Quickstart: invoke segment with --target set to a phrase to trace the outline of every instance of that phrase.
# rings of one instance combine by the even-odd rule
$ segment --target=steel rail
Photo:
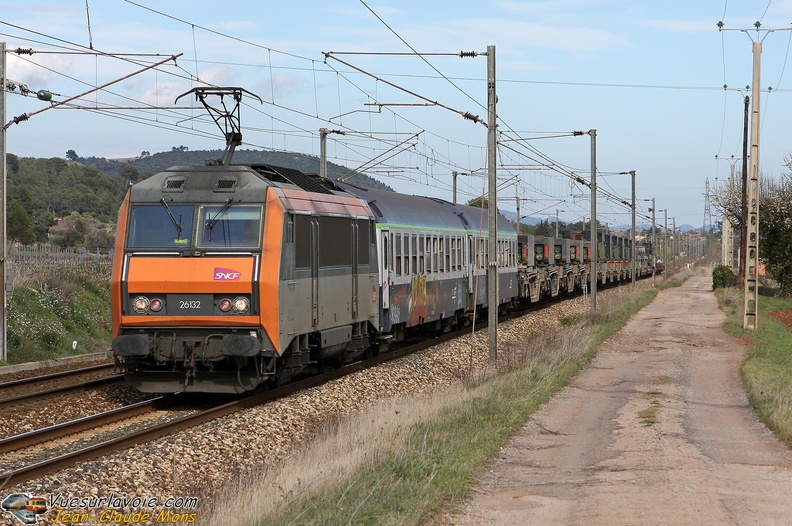
[[[116,383],[123,380],[123,374],[111,376],[86,382],[53,388],[48,390],[24,394],[0,400],[0,407],[16,402],[20,402],[29,399],[33,399],[44,396],[75,389],[82,388],[87,388],[94,387],[110,383]]]
[[[164,398],[158,397],[152,399],[69,421],[5,438],[0,440],[0,454],[16,451],[44,442],[60,438],[128,418],[156,409],[155,404]]]
[[[40,376],[36,376],[0,383],[0,390],[41,381],[46,381],[57,378],[64,377],[106,369],[114,367],[113,363],[108,363],[106,364],[101,364],[78,369],[63,371]]]
[[[226,416],[235,412],[281,398],[299,391],[320,385],[330,381],[425,349],[487,326],[487,321],[485,320],[455,331],[348,365],[343,367],[295,381],[283,386],[264,391],[167,422],[162,423],[61,456],[0,474],[0,487],[8,487],[67,468],[77,463],[115,452],[142,442],[150,441],[175,432]],[[509,316],[501,316],[503,320],[534,312],[531,307]],[[559,294],[558,301],[575,298],[579,295]],[[618,286],[619,282],[614,282],[613,286]],[[546,305],[554,302],[545,302]]]

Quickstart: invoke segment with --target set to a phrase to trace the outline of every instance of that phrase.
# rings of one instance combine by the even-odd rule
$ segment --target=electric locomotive
[[[143,392],[203,391],[239,393],[254,388],[269,378],[283,378],[311,363],[368,347],[368,334],[377,317],[376,273],[372,214],[364,202],[294,170],[268,166],[173,167],[131,187],[120,211],[112,281],[113,353],[123,360],[127,381]]]

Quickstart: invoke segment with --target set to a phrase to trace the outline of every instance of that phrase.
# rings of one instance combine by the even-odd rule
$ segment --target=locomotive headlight
[[[162,308],[163,304],[161,299],[156,298],[151,300],[150,305],[150,309],[154,312],[159,312]]]
[[[219,301],[219,308],[222,312],[226,312],[230,311],[232,307],[232,303],[229,299],[225,298]]]
[[[236,297],[233,302],[233,308],[236,313],[244,313],[248,311],[249,307],[249,302],[247,298],[243,297]]]
[[[150,303],[148,298],[143,296],[139,296],[133,299],[132,304],[133,308],[136,313],[144,313],[148,310]]]

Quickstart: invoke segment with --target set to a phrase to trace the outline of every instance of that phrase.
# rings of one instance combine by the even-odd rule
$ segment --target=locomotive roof
[[[401,194],[385,190],[367,189],[344,183],[336,183],[342,188],[366,200],[374,215],[376,222],[382,226],[411,229],[420,228],[429,228],[448,231],[457,230],[465,230],[475,232],[488,230],[488,214],[486,210],[470,206],[454,204],[444,200],[436,198]],[[499,214],[498,229],[500,234],[517,235],[506,218]]]
[[[239,190],[244,190],[244,200],[250,202],[264,202],[267,188],[273,186],[284,188],[297,188],[314,193],[335,195],[339,193],[332,183],[290,168],[267,165],[216,165],[198,166],[173,166],[134,185],[130,190],[130,198],[132,202],[157,202],[166,194],[174,201],[190,202],[199,201],[209,202],[224,201]]]
[[[245,189],[246,200],[264,202],[267,187],[249,167],[239,166],[174,166],[156,174],[130,187],[130,202],[157,202],[165,196],[176,202],[189,202],[202,201],[207,202],[224,201],[241,189]]]

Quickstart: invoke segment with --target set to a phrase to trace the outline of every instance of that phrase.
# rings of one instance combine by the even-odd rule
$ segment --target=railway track
[[[278,387],[182,416],[139,429],[62,454],[57,455],[0,473],[0,484],[9,487],[55,472],[81,462],[118,451],[136,444],[147,442],[197,425],[325,383],[336,378],[405,356],[470,332],[472,327],[468,327],[414,344],[334,370],[312,376]],[[167,409],[168,403],[161,397],[152,400],[70,422],[0,440],[0,455],[17,454],[32,446],[39,447],[50,441],[76,441],[67,437],[110,423],[120,422],[157,409]],[[501,319],[510,318],[531,312],[536,309],[530,308],[525,311],[514,313]],[[486,321],[476,324],[476,329],[486,328]],[[571,298],[556,298],[560,300]]]
[[[114,364],[101,364],[93,366],[26,378],[0,383],[0,407],[70,390],[81,388],[93,387],[121,381],[124,377],[119,374],[106,374],[90,380],[77,381],[81,376],[96,376],[96,374],[113,370]],[[60,384],[55,387],[45,387],[52,383]]]
[[[140,443],[150,441],[169,434],[216,419],[253,406],[268,402],[329,381],[406,355],[454,338],[470,331],[469,327],[457,333],[453,332],[439,337],[345,366],[341,368],[315,375],[278,387],[156,424],[66,453],[54,455],[50,458],[34,462],[0,473],[0,485],[12,487],[28,480],[43,476],[82,462]],[[177,396],[171,400],[161,397],[117,409],[0,440],[0,456],[19,455],[27,448],[41,448],[50,442],[65,441],[75,442],[83,432],[105,425],[121,422],[158,409],[165,410],[175,402],[184,398]]]

